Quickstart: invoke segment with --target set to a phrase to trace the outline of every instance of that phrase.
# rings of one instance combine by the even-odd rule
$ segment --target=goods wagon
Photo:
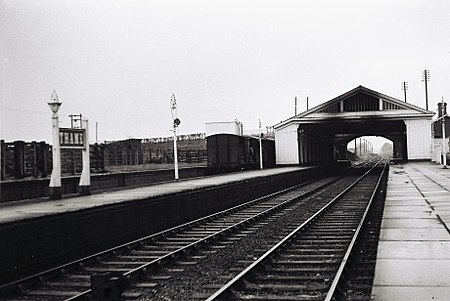
[[[246,136],[241,136],[230,134],[215,134],[207,137],[207,151],[208,155],[207,172],[209,174],[221,173],[241,170],[256,169],[260,167],[259,154],[259,139],[254,137]],[[275,142],[272,140],[262,138],[263,156],[263,164],[264,168],[273,167],[275,166]]]

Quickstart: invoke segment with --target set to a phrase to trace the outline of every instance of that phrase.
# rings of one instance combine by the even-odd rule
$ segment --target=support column
[[[305,164],[309,164],[311,160],[311,146],[309,137],[305,137]]]
[[[343,160],[347,159],[346,153],[347,149],[345,144],[343,145],[344,144],[339,144],[338,147],[338,157],[339,155],[338,159],[340,160]]]
[[[393,157],[394,161],[402,161],[406,158],[404,158],[404,154],[402,145],[402,141],[400,140],[394,140],[393,143]]]
[[[89,133],[88,120],[86,119],[81,121],[82,123],[82,127],[84,130],[84,147],[82,150],[82,171],[79,184],[78,190],[80,195],[91,195],[90,184],[90,158]]]

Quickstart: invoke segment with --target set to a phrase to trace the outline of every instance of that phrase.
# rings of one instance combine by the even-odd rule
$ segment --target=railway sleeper
[[[334,229],[330,227],[324,227],[322,228],[309,228],[309,230],[315,232],[313,233],[318,233],[315,235],[340,235],[348,233],[350,231],[352,231],[353,233],[354,227],[349,227],[342,229]],[[313,234],[306,234],[301,237],[305,237],[307,235],[311,235]]]
[[[289,249],[300,249],[306,247],[314,246],[317,249],[326,248],[331,246],[335,247],[344,248],[348,245],[349,241],[347,240],[333,240],[329,239],[331,240],[311,240],[299,241],[295,244],[289,246]]]
[[[165,245],[168,243],[165,243],[161,242],[160,244],[159,242],[157,246],[153,245],[145,246],[144,250],[155,251],[160,251],[170,252],[170,251],[179,249],[179,247],[177,246]]]
[[[301,236],[301,240],[304,241],[317,241],[315,240],[322,241],[327,241],[339,239],[339,241],[348,240],[350,240],[353,236],[353,232],[348,234],[346,233],[338,233],[332,234],[334,233],[328,233],[325,235],[322,233],[303,235]]]
[[[345,250],[341,248],[339,249],[330,247],[326,247],[320,248],[314,246],[308,245],[310,246],[298,246],[296,249],[288,250],[283,251],[283,254],[288,255],[292,254],[294,255],[298,255],[300,256],[304,254],[310,254],[308,255],[315,254],[319,254],[317,255],[326,254],[336,254],[336,255],[345,253]]]
[[[138,266],[143,265],[149,262],[145,261],[106,261],[101,263],[104,265],[111,266]]]
[[[323,265],[335,265],[339,264],[341,260],[340,258],[335,258],[337,259],[331,259],[303,260],[291,260],[287,259],[281,260],[275,260],[276,265],[277,264],[286,265],[292,266],[293,265],[304,265],[308,266]]]
[[[278,267],[266,267],[266,272],[273,274],[282,275],[296,275],[304,273],[309,273],[313,275],[315,274],[320,275],[323,273],[331,272],[335,272],[336,271],[336,267],[335,266],[329,267],[331,266],[325,266],[320,268],[316,267],[280,267],[276,266]]]
[[[279,301],[322,301],[325,297],[322,293],[318,293],[313,295],[300,294],[274,295],[266,294],[258,295],[250,294],[246,294],[235,292],[234,297],[230,300],[235,300],[258,301],[264,300]]]
[[[76,295],[82,291],[72,291],[74,290],[69,291],[49,290],[44,290],[46,291],[40,290],[36,290],[34,291],[30,291],[25,294],[26,296],[35,297],[72,297]]]
[[[219,222],[221,223],[217,223],[214,225],[207,225],[209,226],[195,228],[195,229],[208,231],[212,231],[216,232],[228,227],[229,227],[235,224],[236,223],[230,222]]]
[[[70,287],[79,288],[89,288],[90,286],[90,282],[88,281],[82,281],[84,282],[79,281],[73,282],[75,281],[65,281],[63,282],[47,282],[46,285],[52,287],[67,287],[72,288]]]
[[[259,283],[264,282],[269,282],[271,283],[275,281],[301,281],[313,283],[326,283],[331,281],[334,274],[332,273],[323,273],[319,274],[303,273],[305,274],[293,275],[287,275],[269,274],[265,274],[253,276],[253,280],[259,282]]]
[[[355,227],[354,223],[349,223],[345,225],[339,224],[338,225],[330,223],[315,223],[317,224],[311,225],[308,229],[311,231],[323,231],[321,230],[331,231],[335,230],[336,231],[344,231],[348,229],[354,229]],[[340,228],[336,228],[337,225]]]
[[[179,249],[179,246],[182,245],[186,245],[186,243],[182,242],[174,242],[160,241],[162,242],[158,242],[154,243],[157,244],[152,246],[147,246],[146,249],[153,249],[160,250],[165,248],[166,249],[170,249],[174,250],[175,249]]]
[[[264,210],[254,210],[252,211],[246,211],[235,213],[232,216],[232,218],[249,217],[253,216],[262,212]]]
[[[282,254],[277,258],[284,259],[297,259],[295,258],[302,259],[318,259],[320,260],[326,258],[331,258],[331,259],[339,257],[340,258],[342,257],[342,253],[341,255],[334,254],[330,253],[332,254]]]
[[[346,218],[346,220],[343,218],[338,219],[334,220],[331,220],[325,217],[323,220],[317,221],[312,226],[312,228],[319,228],[325,226],[329,226],[327,227],[333,226],[337,226],[341,227],[346,226],[351,227],[349,226],[354,226],[357,219],[351,218]]]
[[[168,251],[166,250],[163,251],[158,249],[156,250],[138,250],[132,251],[130,255],[129,256],[137,255],[150,256],[155,256],[159,258],[159,257],[168,253]]]
[[[159,258],[159,256],[154,256],[136,255],[122,255],[118,257],[119,259],[128,260],[142,260],[151,261]]]
[[[316,283],[303,284],[287,283],[286,282],[280,283],[279,281],[270,283],[257,283],[245,281],[244,284],[245,289],[250,291],[250,292],[254,291],[273,292],[294,292],[302,294],[302,293],[310,291],[325,290],[330,286],[330,284]]]
[[[181,233],[176,235],[175,237],[180,238],[200,238],[208,236],[217,232],[213,231],[194,231],[191,232]]]
[[[168,242],[173,243],[171,242],[178,243],[184,243],[188,244],[198,240],[198,237],[186,236],[184,237],[168,237],[162,242]]]

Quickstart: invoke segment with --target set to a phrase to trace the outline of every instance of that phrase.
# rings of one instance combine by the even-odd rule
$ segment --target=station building
[[[347,158],[347,143],[362,136],[380,136],[388,139],[393,142],[394,161],[431,160],[431,130],[432,118],[435,113],[367,88],[362,86],[358,86],[348,92],[279,123],[274,126],[276,150],[276,164],[281,165],[307,165],[323,163]]]

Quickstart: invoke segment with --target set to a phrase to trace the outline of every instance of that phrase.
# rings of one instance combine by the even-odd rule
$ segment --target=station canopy
[[[300,157],[300,163],[310,163],[312,156],[313,162],[330,160],[331,148],[345,149],[346,143],[358,137],[365,136],[381,136],[389,139],[394,142],[394,146],[398,151],[398,157],[405,161],[409,158],[418,159],[424,159],[429,158],[430,140],[430,129],[431,119],[436,113],[405,102],[362,86],[358,86],[350,91],[294,116],[274,126],[277,148],[277,164],[294,164]],[[329,153],[316,155],[323,149],[329,150]]]

